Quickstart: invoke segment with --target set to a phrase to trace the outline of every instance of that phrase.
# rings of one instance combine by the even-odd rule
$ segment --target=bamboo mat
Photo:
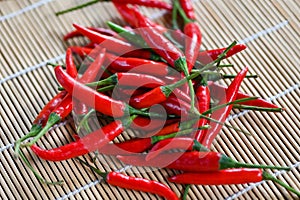
[[[29,149],[23,149],[24,153],[38,172],[46,179],[52,181],[65,180],[64,186],[51,186],[41,184],[23,162],[14,158],[13,143],[29,131],[32,121],[44,105],[56,94],[58,85],[55,79],[52,68],[46,66],[46,61],[64,63],[64,53],[67,46],[87,42],[81,39],[63,43],[62,35],[71,30],[74,22],[86,26],[105,26],[105,21],[109,20],[122,23],[121,18],[110,3],[100,3],[82,10],[56,17],[53,13],[83,2],[83,1],[20,0],[18,1],[0,1],[0,44],[1,48],[0,63],[0,92],[1,96],[0,115],[0,199],[159,199],[158,196],[113,187],[99,181],[97,176],[73,160],[58,162],[48,162],[38,159]],[[260,1],[244,0],[203,0],[194,2],[198,21],[202,28],[203,36],[203,49],[209,49],[228,46],[234,39],[248,46],[247,50],[225,62],[234,63],[235,67],[226,71],[234,74],[247,65],[250,73],[259,75],[258,79],[249,79],[243,82],[241,90],[269,100],[286,109],[284,113],[243,112],[233,111],[228,121],[231,125],[246,129],[252,133],[251,137],[238,133],[231,129],[223,128],[213,145],[214,150],[220,151],[237,160],[243,162],[294,166],[291,172],[274,172],[277,177],[300,191],[300,123],[299,91],[300,83],[300,0],[264,0]],[[291,199],[296,198],[281,187],[271,182],[264,182],[257,184],[250,184],[223,186],[192,186],[187,199]],[[38,143],[45,149],[62,145],[72,141],[74,126],[71,120],[58,126]],[[148,172],[143,168],[128,168],[125,173],[166,182],[166,177],[175,173],[168,170],[159,170]],[[120,168],[120,164],[108,156],[97,166],[107,171]],[[163,12],[155,9],[143,9],[143,12],[158,22],[167,23]],[[182,192],[183,186],[168,184],[178,195]]]

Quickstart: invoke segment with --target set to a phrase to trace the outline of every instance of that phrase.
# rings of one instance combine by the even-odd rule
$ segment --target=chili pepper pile
[[[73,23],[75,30],[65,35],[64,40],[84,36],[91,42],[84,46],[69,46],[66,52],[65,65],[51,64],[60,87],[57,95],[46,104],[34,121],[30,132],[15,143],[15,152],[21,156],[29,167],[34,170],[21,152],[21,148],[28,147],[40,158],[51,161],[60,161],[75,158],[101,176],[107,183],[115,186],[157,194],[167,199],[178,199],[180,194],[175,194],[165,183],[128,176],[119,172],[103,172],[77,157],[96,151],[101,154],[113,156],[125,164],[136,166],[165,168],[176,170],[177,175],[167,178],[169,182],[180,184],[215,185],[249,183],[264,180],[272,180],[299,196],[300,193],[269,174],[263,169],[291,170],[287,167],[240,163],[219,152],[210,151],[212,143],[224,125],[246,134],[247,132],[227,124],[226,120],[233,108],[237,109],[276,112],[281,112],[283,109],[263,99],[239,91],[240,86],[245,78],[256,77],[248,74],[248,68],[243,68],[236,76],[221,73],[223,67],[234,67],[230,64],[223,64],[221,61],[246,49],[245,45],[234,42],[227,47],[204,51],[200,50],[202,39],[201,29],[198,23],[190,0],[174,0],[172,4],[153,0],[125,0],[121,1],[111,0],[116,9],[129,26],[124,27],[112,22],[106,22],[110,29],[99,27],[85,27]],[[78,122],[74,142],[48,150],[40,148],[37,143],[51,127],[70,116],[72,112]],[[172,14],[172,30],[154,22],[141,13],[138,6],[153,7],[166,10]],[[107,120],[107,124],[96,129],[91,125],[95,122],[93,117]],[[220,85],[216,81],[227,78],[233,79],[228,87]],[[134,130],[137,135],[128,137],[126,130]],[[34,171],[36,175],[41,181],[45,180]],[[87,133],[79,138],[78,132]],[[186,198],[187,190],[181,198]],[[125,140],[121,136],[131,138]],[[178,22],[180,17],[183,23]]]

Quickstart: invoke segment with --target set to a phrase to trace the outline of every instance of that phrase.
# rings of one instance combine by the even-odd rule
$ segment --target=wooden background
[[[45,104],[49,100],[56,94],[58,85],[55,79],[52,68],[45,66],[47,62],[64,62],[64,53],[67,46],[74,44],[83,44],[85,40],[79,39],[64,43],[61,37],[72,29],[73,22],[87,26],[104,26],[107,19],[121,24],[122,21],[111,3],[100,3],[82,10],[56,17],[53,13],[83,2],[78,0],[57,1],[51,0],[0,1],[0,45],[1,49],[0,62],[0,199],[159,199],[159,196],[112,187],[99,181],[97,176],[73,160],[52,163],[40,160],[29,149],[23,149],[24,153],[38,172],[49,181],[65,180],[64,186],[50,186],[41,184],[21,161],[14,158],[13,143],[29,131],[34,118]],[[236,73],[245,66],[250,67],[250,73],[260,75],[258,79],[247,79],[242,85],[242,91],[268,99],[286,109],[284,113],[233,112],[227,121],[232,125],[247,129],[254,135],[250,137],[224,127],[214,143],[214,150],[220,151],[241,162],[259,163],[279,165],[290,165],[293,169],[289,172],[273,171],[277,177],[300,191],[300,123],[299,91],[300,83],[300,0],[263,0],[259,1],[247,0],[201,0],[194,2],[198,21],[203,31],[203,50],[226,46],[235,40],[248,46],[247,50],[225,62],[234,63],[235,67],[226,72]],[[189,199],[286,199],[298,198],[271,182],[263,182],[256,184],[221,186],[192,186],[188,196]],[[69,120],[50,131],[39,143],[44,149],[62,145],[71,141],[74,124]],[[173,171],[159,170],[145,173],[143,168],[128,168],[125,173],[165,182],[167,176],[175,173]],[[156,9],[143,9],[144,13],[160,23],[167,24],[164,13]],[[120,167],[111,158],[106,157],[97,166],[107,171]],[[181,185],[168,184],[179,195],[183,189]]]

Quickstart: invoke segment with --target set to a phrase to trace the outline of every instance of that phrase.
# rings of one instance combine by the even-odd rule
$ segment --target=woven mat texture
[[[0,1],[0,112],[0,199],[160,199],[160,196],[113,187],[99,181],[97,176],[73,160],[58,162],[47,162],[38,158],[28,149],[24,148],[23,152],[37,171],[49,181],[65,180],[63,186],[42,185],[22,161],[14,158],[13,143],[28,132],[35,117],[42,108],[57,92],[57,84],[52,67],[46,66],[47,62],[64,63],[64,53],[68,45],[83,44],[87,41],[81,38],[64,43],[61,37],[72,29],[73,22],[86,26],[105,26],[107,19],[123,25],[123,22],[110,2],[99,3],[81,10],[56,17],[53,13],[84,2],[77,0],[54,1],[48,0],[12,0],[8,1]],[[243,82],[241,90],[248,93],[265,98],[286,109],[283,113],[246,112],[234,111],[228,120],[229,124],[248,130],[253,136],[248,136],[224,127],[213,144],[213,150],[219,151],[241,162],[293,166],[290,172],[275,172],[276,177],[300,191],[300,105],[300,0],[263,0],[259,1],[247,0],[202,0],[194,2],[197,18],[203,33],[203,49],[210,49],[228,46],[234,39],[248,46],[247,50],[225,61],[234,64],[234,68],[226,69],[227,73],[236,73],[245,66],[249,66],[249,73],[259,75],[259,79],[248,79]],[[192,186],[187,199],[292,199],[296,197],[272,182],[263,182],[258,184],[251,184],[220,186]],[[44,148],[53,148],[72,141],[72,134],[75,130],[74,123],[69,120],[50,131],[38,144]],[[126,170],[126,174],[157,180],[166,183],[166,177],[176,172],[169,170],[157,170],[146,172],[144,168],[131,168]],[[120,163],[109,157],[102,157],[97,167],[107,171],[121,168]],[[159,23],[166,24],[168,20],[160,10],[143,8],[142,11]],[[184,190],[182,185],[168,184],[179,195]]]

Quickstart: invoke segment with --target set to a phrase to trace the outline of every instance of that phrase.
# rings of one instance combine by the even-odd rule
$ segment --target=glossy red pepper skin
[[[222,153],[212,152],[200,152],[195,151],[191,152],[178,152],[162,154],[147,161],[146,160],[146,155],[141,155],[121,156],[117,156],[123,163],[132,165],[137,166],[161,167],[178,170],[195,172],[212,171],[218,171],[220,168],[220,162],[219,162],[222,157]]]
[[[197,59],[201,44],[202,40],[202,34],[200,28],[197,24],[193,22],[188,22],[184,27],[184,32],[186,36],[185,39],[185,54],[187,62],[189,72],[191,71]]]
[[[59,82],[65,89],[67,91],[71,94],[77,99],[81,101],[89,106],[94,108],[98,111],[104,114],[115,117],[120,117],[124,116],[127,107],[125,103],[120,101],[115,100],[90,88],[73,79],[67,74],[64,71],[61,67],[56,67],[55,72],[57,79]],[[88,97],[95,97],[93,98],[86,98]]]
[[[43,108],[33,122],[33,126],[36,125],[43,126],[41,127],[45,126],[46,122],[47,122],[48,118],[51,113],[63,100],[66,97],[67,93],[66,91],[61,91],[48,102]]]
[[[221,48],[217,49],[209,50],[199,52],[197,60],[203,64],[207,64],[217,59],[218,56],[223,53],[226,48]],[[226,58],[230,57],[246,49],[248,47],[244,44],[238,44],[234,46],[228,51],[228,52],[225,57]]]
[[[116,53],[121,54],[127,53],[135,50],[136,48],[129,43],[123,41],[116,38],[98,33],[94,31],[88,29],[82,26],[75,24],[72,25],[81,33],[85,36],[89,38],[92,42],[100,45],[104,48],[105,48],[109,51]]]
[[[198,109],[200,113],[202,113],[210,109],[210,96],[211,98],[209,87],[205,84],[197,87],[196,92],[197,101],[198,105]],[[195,133],[194,138],[199,142],[203,140],[208,131],[208,129],[203,129],[201,130],[197,130]],[[205,125],[210,122],[202,117],[198,122],[198,127],[200,127]]]
[[[242,82],[248,71],[248,68],[245,68],[240,71],[232,82],[229,86],[227,91],[226,92],[226,98],[221,99],[219,103],[220,104],[222,104],[230,102],[235,101],[238,93],[239,88]],[[216,136],[220,131],[222,129],[222,125],[220,124],[215,123],[211,122],[211,127],[208,131],[207,134],[202,137],[204,139],[203,140],[199,142],[205,146],[205,147],[210,148],[211,145],[213,141]],[[212,113],[211,117],[219,121],[220,122],[225,122],[226,118],[228,117],[233,106],[234,105],[229,105],[224,108],[219,109]]]
[[[104,35],[111,36],[116,36],[117,34],[113,31],[112,30],[99,27],[98,28],[96,27],[86,27],[91,30],[99,33]],[[84,36],[77,30],[75,30],[70,32],[65,35],[64,34],[63,40],[65,41],[72,38],[80,36]]]
[[[278,108],[280,107],[264,99],[260,98],[257,99],[251,100],[245,102],[241,102],[240,104],[245,105],[255,106],[269,108]],[[214,95],[221,94],[225,94],[225,93],[228,89],[228,87],[220,85],[217,84],[212,82],[212,83],[209,84],[210,91],[211,90],[214,97],[219,97]],[[237,100],[240,99],[252,97],[252,95],[247,94],[240,91],[239,91],[236,98]]]
[[[77,75],[77,69],[73,59],[72,50],[71,48],[68,48],[66,52],[66,71],[71,77],[75,78]]]
[[[157,103],[159,103],[163,102],[167,100],[167,98],[163,91],[161,87],[156,87],[150,91],[136,97],[130,99],[130,103],[129,104],[135,108],[139,109],[143,108],[147,108]]]
[[[169,181],[174,183],[183,184],[207,185],[221,185],[238,184],[242,184],[259,182],[263,180],[263,171],[260,169],[253,169],[242,168],[238,169],[230,169],[222,170],[214,172],[192,173],[185,173],[176,175],[168,178]]]
[[[74,142],[65,145],[60,147],[54,148],[50,150],[45,150],[35,145],[31,146],[32,151],[36,154],[41,158],[46,160],[55,161],[60,161],[65,160],[83,155],[101,148],[106,145],[112,140],[119,135],[124,131],[124,127],[121,121],[116,120],[101,128],[89,134]]]
[[[173,114],[181,117],[181,119],[185,119],[189,116],[190,104],[189,104],[182,100],[177,98],[175,95],[170,95],[167,100],[159,104],[161,105],[165,108],[167,113],[169,114]]]
[[[166,125],[171,124],[169,123],[174,123],[175,120],[173,119],[162,120],[160,119],[152,119],[144,117],[138,116],[133,121],[130,126],[131,129],[136,130],[149,131],[153,131],[163,127]]]
[[[116,8],[122,17],[131,27],[138,28],[137,25],[137,18],[135,17],[133,12],[132,9],[125,4],[120,4],[119,2],[115,1],[113,1],[113,3]],[[163,33],[167,31],[167,29],[165,27],[155,23],[151,22],[151,26],[153,27],[161,33]]]
[[[180,5],[181,7],[184,11],[186,15],[189,19],[194,20],[196,19],[193,6],[192,3],[192,1],[190,0],[179,0]]]
[[[182,149],[186,151],[192,151],[193,149],[194,143],[194,139],[187,137],[178,137],[174,138],[170,138],[157,142],[150,150],[147,155],[145,159],[147,161],[158,156],[163,152],[168,150],[177,149]]]
[[[73,52],[77,54],[81,57],[83,58],[90,54],[93,50],[92,48],[77,46],[71,46],[69,47],[72,51]]]
[[[180,122],[175,122],[165,126],[159,130],[152,131],[145,136],[146,137],[150,137],[155,135],[156,136],[166,135],[172,133],[174,133],[180,131]]]
[[[152,147],[152,145],[151,138],[137,138],[118,143],[107,144],[99,149],[98,150],[99,153],[107,155],[131,155],[135,153],[141,153],[146,151]]]
[[[183,53],[172,43],[163,35],[153,27],[151,20],[150,20],[144,16],[136,9],[132,9],[133,12],[136,18],[137,27],[140,28],[139,31],[141,35],[148,45],[169,64],[174,67],[176,66],[176,61],[184,57]]]
[[[117,172],[111,172],[107,174],[105,178],[106,182],[112,185],[117,186],[123,188],[131,189],[135,190],[157,194],[164,197],[165,199],[170,200],[178,200],[178,198],[176,195],[170,188],[163,184],[156,181],[154,181],[142,178],[139,178],[127,176]]]
[[[168,69],[168,65],[162,62],[155,62],[155,61],[138,58],[132,57],[119,57],[112,54],[107,54],[106,57],[106,65],[107,63],[109,69],[112,69],[117,72],[126,72],[130,71],[131,72],[147,74],[149,75],[164,76],[168,75],[169,71]]]
[[[147,7],[158,8],[168,10],[172,10],[172,5],[166,2],[158,0],[114,0],[112,1],[121,4],[130,4],[143,6]]]
[[[155,88],[160,86],[165,85],[165,82],[158,78],[157,77],[145,74],[141,74],[125,72],[124,73],[120,72],[120,73],[113,74],[116,75],[118,80],[118,85],[121,86],[129,86],[138,87]]]

